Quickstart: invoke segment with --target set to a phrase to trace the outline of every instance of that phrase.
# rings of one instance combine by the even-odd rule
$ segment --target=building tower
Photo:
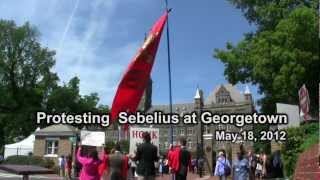
[[[247,86],[246,84],[244,93],[245,99],[246,101],[251,102],[252,102],[252,95],[248,85]]]
[[[199,119],[201,112],[203,108],[203,93],[201,89],[197,88],[196,91],[196,93],[194,97],[194,109],[198,114],[198,124],[196,129],[197,129],[196,135],[197,137],[197,158],[198,158],[203,155],[203,127],[201,123],[201,120]]]

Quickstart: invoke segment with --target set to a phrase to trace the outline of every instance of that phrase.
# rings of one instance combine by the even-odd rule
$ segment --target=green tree
[[[13,21],[0,20],[0,111],[0,137],[5,137],[0,139],[0,151],[2,151],[4,143],[11,143],[16,137],[29,135],[36,127],[36,112],[41,111],[61,113],[63,112],[72,113],[79,113],[91,111],[95,113],[108,113],[108,107],[103,105],[97,106],[99,99],[97,92],[89,95],[80,95],[79,90],[80,79],[76,77],[72,78],[68,83],[61,86],[58,85],[58,76],[54,73],[51,70],[55,63],[54,56],[55,52],[41,46],[38,40],[39,32],[28,23],[18,27]]]
[[[305,83],[309,91],[312,110],[315,113],[318,109],[317,101],[318,87],[320,77],[319,73],[320,63],[318,54],[319,50],[318,24],[317,1],[286,0],[278,1],[274,0],[266,1],[260,0],[256,1],[240,0],[230,0],[234,5],[242,10],[246,18],[257,26],[257,32],[246,34],[244,39],[236,45],[227,42],[226,50],[215,49],[215,57],[225,64],[225,75],[230,82],[234,84],[239,82],[246,83],[250,82],[258,86],[259,92],[265,96],[257,102],[261,105],[261,111],[265,113],[275,113],[275,103],[280,102],[298,104],[298,91],[301,85]]]
[[[255,25],[256,31],[245,34],[243,39],[235,45],[228,42],[225,49],[215,49],[214,56],[226,65],[224,73],[229,82],[233,84],[240,83],[251,83],[258,86],[259,92],[264,97],[257,101],[261,108],[261,112],[266,113],[276,113],[275,104],[278,102],[293,104],[298,104],[298,90],[305,83],[309,91],[312,114],[318,111],[318,84],[320,80],[320,76],[319,71],[320,67],[319,54],[319,38],[318,29],[319,25],[318,16],[318,0],[258,0],[254,1],[248,0],[228,0],[237,8],[239,8],[250,23]],[[260,150],[269,151],[270,144],[265,142],[257,142],[255,145],[255,150]],[[255,131],[269,128],[260,125]]]
[[[74,77],[67,83],[69,84],[65,84],[62,86],[56,86],[52,91],[48,97],[47,104],[47,110],[51,112],[55,112],[60,113],[64,112],[69,113],[79,113],[91,111],[96,112],[98,111],[97,106],[99,99],[98,95],[97,93],[93,93],[89,95],[80,96],[79,91],[79,86],[80,80],[78,77]]]
[[[0,146],[9,141],[13,138],[19,135],[28,135],[31,131],[35,129],[35,125],[34,121],[35,117],[35,111],[43,109],[43,104],[47,96],[56,84],[58,79],[57,75],[51,71],[51,69],[55,63],[54,57],[55,52],[41,46],[38,40],[38,31],[28,23],[18,27],[13,21],[8,21],[0,20],[0,105],[0,132],[4,134],[4,138],[0,138]]]

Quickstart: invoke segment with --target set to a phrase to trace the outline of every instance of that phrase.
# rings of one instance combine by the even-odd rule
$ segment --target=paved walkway
[[[51,175],[33,175],[29,176],[29,179],[32,180],[59,180],[62,179],[61,180],[64,178],[60,178],[60,177],[54,174],[49,174]],[[22,179],[22,175],[19,175],[13,174],[0,170],[0,180],[20,180]]]
[[[188,173],[187,180],[218,180],[218,178],[217,177],[205,176],[201,178],[200,179],[199,175],[190,173]],[[171,176],[169,175],[165,175],[162,177],[157,177],[156,180],[171,180]]]
[[[30,180],[62,180],[64,179],[56,175],[36,175],[34,176],[30,176]],[[20,175],[11,174],[3,171],[0,171],[0,180],[21,180],[22,178],[22,176]],[[199,178],[199,176],[195,174],[189,173],[187,177],[188,180],[214,180],[218,179],[218,178],[207,176],[202,177],[204,178]],[[171,176],[169,175],[164,175],[163,177],[159,176],[155,179],[158,180],[171,180]]]

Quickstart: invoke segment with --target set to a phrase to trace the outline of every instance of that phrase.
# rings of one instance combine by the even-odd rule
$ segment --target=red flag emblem
[[[125,112],[132,113],[136,112],[136,110],[149,80],[151,71],[153,66],[155,57],[161,37],[162,32],[168,16],[168,12],[165,12],[158,20],[153,26],[149,34],[144,43],[135,56],[129,65],[119,85],[115,96],[112,104],[111,113],[111,118],[113,123],[117,119],[120,112]]]

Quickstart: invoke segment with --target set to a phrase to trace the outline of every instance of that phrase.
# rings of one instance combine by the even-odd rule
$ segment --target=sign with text
[[[143,143],[143,133],[145,132],[149,132],[151,136],[151,143],[157,146],[159,152],[159,130],[158,128],[154,128],[136,127],[130,127],[130,146],[129,153],[134,155],[138,145]]]
[[[82,145],[91,146],[96,146],[100,147],[104,145],[105,143],[105,134],[104,132],[94,131],[90,131],[82,130],[81,133],[81,143]]]

